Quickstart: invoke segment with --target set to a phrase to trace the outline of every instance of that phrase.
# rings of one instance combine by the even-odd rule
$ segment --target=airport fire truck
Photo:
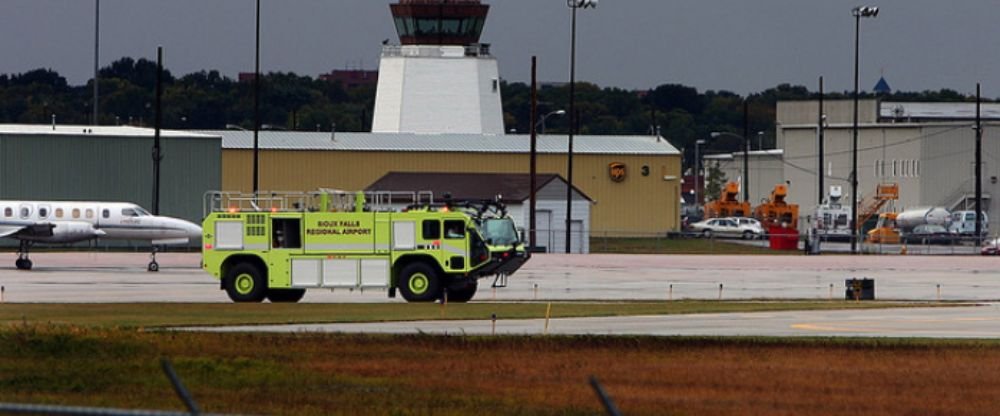
[[[203,224],[203,268],[219,280],[220,285],[234,302],[298,302],[309,288],[386,289],[391,298],[399,292],[406,301],[429,302],[444,299],[451,302],[467,302],[476,294],[480,279],[493,276],[493,287],[505,287],[508,279],[530,256],[501,201],[471,202],[449,201],[435,203],[431,193],[376,192],[372,193],[321,190],[313,193],[260,193],[253,195],[210,191],[205,198],[206,214]]]

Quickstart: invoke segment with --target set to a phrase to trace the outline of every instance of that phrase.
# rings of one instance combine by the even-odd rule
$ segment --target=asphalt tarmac
[[[485,280],[473,302],[600,300],[604,301],[704,299],[712,300],[785,299],[844,299],[845,278],[874,278],[878,300],[959,301],[991,302],[1000,299],[1000,258],[977,256],[915,256],[779,255],[775,256],[623,255],[537,255],[510,279],[508,288],[492,289]],[[612,334],[733,336],[740,335],[791,336],[868,336],[970,338],[1000,338],[1000,307],[991,304],[973,307],[892,309],[888,310],[757,313],[611,318],[576,318],[551,320],[546,331],[544,320],[499,320],[494,327],[491,321],[381,323],[377,324],[262,326],[247,328],[215,328],[211,330],[375,332],[402,333]],[[0,254],[0,281],[4,303],[230,302],[216,280],[200,269],[198,253],[159,253],[160,272],[145,272],[148,254],[95,252],[52,253],[44,252],[31,255],[36,267],[29,272],[14,269],[14,253]],[[310,290],[303,302],[403,302],[399,299],[388,299],[384,290]]]
[[[222,332],[316,332],[469,335],[603,335],[688,336],[762,336],[785,337],[882,337],[905,338],[962,338],[993,339],[1000,338],[1000,308],[996,305],[929,308],[830,311],[745,313],[553,319],[547,323],[542,319],[523,320],[435,321],[339,324],[279,325],[189,329]]]
[[[790,255],[763,256],[689,255],[547,255],[535,256],[510,279],[507,288],[491,289],[489,280],[483,280],[474,301],[651,300],[707,299],[711,300],[774,299],[844,299],[846,279],[867,277],[875,280],[875,295],[880,300],[963,301],[1000,301],[1000,257],[970,256],[871,256],[828,255],[814,256]],[[32,253],[35,268],[29,272],[14,269],[15,253],[0,254],[0,285],[6,302],[112,303],[119,302],[230,302],[218,281],[200,269],[200,255],[196,253],[162,253],[157,256],[162,270],[155,273],[146,272],[147,253],[78,252],[60,253]],[[361,291],[315,289],[307,292],[304,302],[403,302],[398,298],[390,300],[382,289]]]

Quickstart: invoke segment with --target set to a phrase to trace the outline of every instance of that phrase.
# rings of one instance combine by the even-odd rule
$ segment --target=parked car
[[[996,238],[989,241],[985,243],[981,250],[981,255],[1000,255],[1000,238]]]
[[[924,224],[913,227],[913,230],[905,234],[902,239],[904,244],[952,244],[955,239],[955,235],[950,233],[944,226],[933,224]]]
[[[744,226],[740,226],[734,218],[714,218],[691,224],[692,232],[697,233],[702,237],[708,238],[715,237],[740,237],[749,239],[754,237],[754,232]]]
[[[954,211],[952,215],[949,231],[954,234],[967,235],[975,235],[976,219],[976,211]],[[988,215],[983,211],[981,222],[981,230],[982,236],[988,235],[989,225]]]
[[[736,221],[738,226],[745,231],[741,235],[747,239],[752,239],[763,238],[765,231],[760,221],[754,218],[742,217],[730,217],[729,219]],[[750,235],[746,234],[746,231],[750,231]]]

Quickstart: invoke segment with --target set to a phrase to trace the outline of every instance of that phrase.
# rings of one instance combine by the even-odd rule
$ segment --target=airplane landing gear
[[[155,255],[158,250],[157,246],[154,245],[151,252],[150,261],[147,267],[147,272],[158,272],[159,266],[156,260]]]
[[[29,241],[21,240],[20,245],[18,251],[18,258],[15,263],[16,268],[19,270],[31,270],[33,264],[31,260],[29,259],[28,254],[31,243]]]

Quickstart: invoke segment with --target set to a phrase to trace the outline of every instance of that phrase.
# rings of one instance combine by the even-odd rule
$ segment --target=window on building
[[[898,170],[898,165],[897,160],[893,160],[892,163],[892,177],[896,177],[899,175]]]

